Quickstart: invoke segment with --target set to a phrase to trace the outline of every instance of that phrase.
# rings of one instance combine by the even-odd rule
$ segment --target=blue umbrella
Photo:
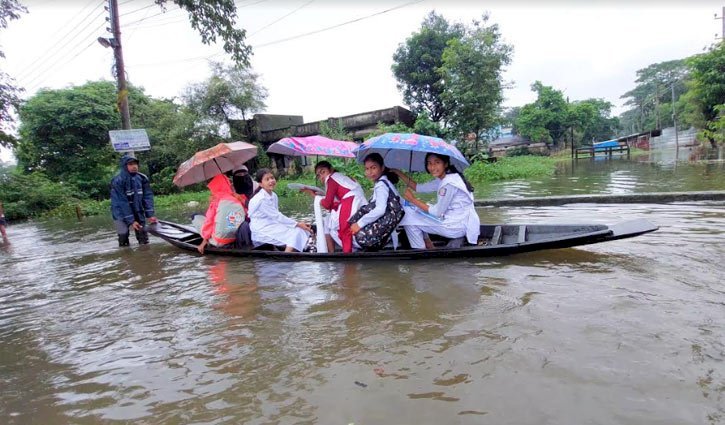
[[[385,166],[389,168],[395,168],[407,171],[426,171],[425,157],[427,153],[434,153],[449,156],[451,163],[461,172],[470,165],[458,149],[440,138],[412,133],[386,133],[367,140],[356,149],[356,160],[361,164],[370,153],[378,153],[383,157]]]

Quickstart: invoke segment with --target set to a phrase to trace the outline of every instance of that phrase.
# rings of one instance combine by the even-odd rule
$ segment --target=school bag
[[[392,189],[387,181],[382,180],[388,187],[389,193],[385,213],[374,222],[362,227],[354,236],[356,241],[360,247],[367,251],[372,251],[382,249],[389,241],[392,233],[396,228],[405,214],[399,198]],[[348,219],[348,223],[355,223],[363,216],[375,208],[375,200],[362,207]]]

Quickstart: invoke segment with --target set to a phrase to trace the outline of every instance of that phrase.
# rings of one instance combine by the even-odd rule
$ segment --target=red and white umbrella
[[[189,159],[182,163],[179,167],[173,180],[174,184],[180,187],[186,186],[191,184],[203,182],[219,174],[236,169],[249,160],[257,156],[257,146],[244,142],[233,142],[231,143],[221,143],[211,148],[196,153]]]

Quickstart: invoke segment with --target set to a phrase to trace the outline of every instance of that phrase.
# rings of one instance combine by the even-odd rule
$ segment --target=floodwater
[[[628,218],[645,218],[661,226],[659,231],[632,239],[500,258],[465,260],[346,263],[288,262],[202,257],[180,251],[153,237],[151,245],[119,250],[108,218],[20,223],[7,229],[13,243],[0,250],[0,416],[4,424],[58,423],[314,424],[725,424],[725,246],[725,202],[607,205],[582,204],[542,208],[484,208],[479,211],[483,221],[524,223],[613,222]],[[722,168],[672,168],[614,162],[582,164],[547,181],[503,183],[487,190],[513,196],[556,194],[569,182],[571,194],[600,187],[600,192],[665,187],[674,190],[723,190]],[[170,218],[181,218],[186,212],[173,212]]]

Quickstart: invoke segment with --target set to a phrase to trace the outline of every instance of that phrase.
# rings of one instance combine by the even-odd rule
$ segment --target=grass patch
[[[472,183],[481,182],[490,182],[494,181],[518,179],[549,175],[553,174],[556,170],[556,165],[561,159],[541,156],[518,156],[514,157],[503,157],[492,163],[484,162],[476,162],[464,171],[466,176]]]

